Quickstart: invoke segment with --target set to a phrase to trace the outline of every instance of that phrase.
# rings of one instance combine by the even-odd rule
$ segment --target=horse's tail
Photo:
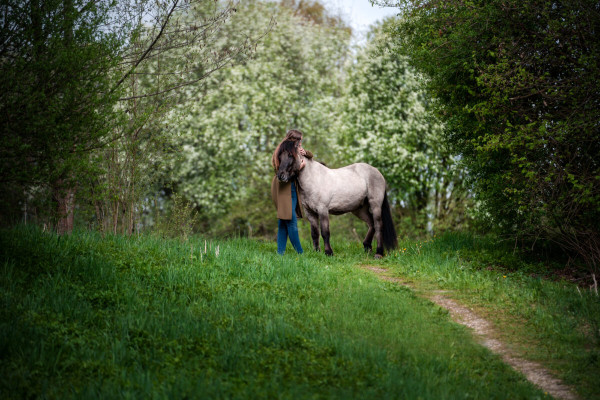
[[[382,205],[382,225],[383,223],[382,232],[382,239],[384,247],[388,250],[394,249],[398,246],[397,240],[397,236],[393,222],[390,208],[387,196],[387,193],[384,193],[384,199]]]

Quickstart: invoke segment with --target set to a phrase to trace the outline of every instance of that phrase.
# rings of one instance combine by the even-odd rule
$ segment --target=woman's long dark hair
[[[280,161],[279,157],[282,151],[287,151],[291,153],[294,157],[298,157],[298,148],[303,135],[301,131],[293,129],[287,132],[285,137],[281,143],[277,147],[274,152],[272,156],[272,166],[277,170],[279,169]]]

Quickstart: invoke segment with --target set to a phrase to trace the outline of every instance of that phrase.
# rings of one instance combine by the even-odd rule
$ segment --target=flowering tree
[[[245,25],[263,30],[273,18],[277,23],[257,47],[253,59],[212,75],[201,88],[189,88],[189,94],[197,99],[178,125],[183,159],[176,165],[175,182],[178,189],[196,205],[206,224],[205,228],[229,230],[240,229],[263,233],[274,227],[275,220],[264,218],[265,213],[271,211],[270,196],[270,182],[273,174],[269,159],[276,146],[289,128],[297,128],[305,132],[305,146],[325,158],[333,137],[332,133],[340,89],[342,69],[348,48],[349,31],[337,25],[339,20],[325,19],[317,21],[288,4],[279,5],[271,2],[248,2],[241,5],[228,26],[231,31],[226,37],[236,34]],[[213,226],[218,216],[221,221],[220,227]]]
[[[165,130],[159,121],[177,105],[189,99],[181,92],[184,87],[198,84],[213,72],[243,59],[252,52],[255,42],[249,37],[239,37],[217,50],[212,45],[220,35],[219,29],[235,10],[235,2],[204,0],[122,0],[118,1],[58,0],[8,0],[1,4],[0,81],[0,115],[3,143],[0,152],[0,181],[3,187],[0,196],[0,222],[22,217],[46,215],[42,220],[53,225],[60,234],[73,230],[74,211],[92,203],[97,219],[116,232],[118,224],[131,234],[137,201],[143,193],[140,170],[152,159],[158,160]]]
[[[350,67],[346,84],[347,88],[344,104],[343,122],[339,130],[339,144],[348,161],[369,163],[377,167],[386,178],[391,199],[405,216],[410,216],[410,225],[423,231],[428,221],[430,230],[434,224],[440,227],[454,226],[463,222],[462,204],[466,193],[461,183],[461,177],[464,173],[457,164],[456,160],[443,144],[442,139],[443,126],[431,113],[431,101],[422,88],[423,79],[409,64],[408,60],[395,51],[390,41],[386,40],[385,26],[381,24],[371,32],[365,46],[359,50],[356,60]],[[394,20],[388,20],[385,25],[390,26]]]

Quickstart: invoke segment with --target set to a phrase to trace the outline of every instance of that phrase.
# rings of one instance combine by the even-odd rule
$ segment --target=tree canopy
[[[395,50],[393,42],[387,40],[385,31],[395,23],[393,18],[372,29],[365,45],[360,48],[356,57],[348,67],[343,102],[343,120],[338,130],[340,150],[346,163],[366,162],[378,168],[386,178],[391,199],[398,209],[404,230],[412,232],[427,229],[457,227],[465,221],[464,210],[457,206],[456,202],[463,202],[466,193],[460,177],[465,174],[443,141],[443,124],[432,114],[433,100],[422,88],[423,77],[409,64],[409,60]],[[406,222],[403,217],[410,217]]]
[[[0,198],[3,220],[15,218],[15,211],[23,208],[26,217],[28,205],[52,217],[48,222],[62,232],[71,230],[77,190],[85,196],[91,187],[82,188],[91,180],[98,181],[104,170],[97,155],[117,143],[128,142],[128,168],[135,165],[134,153],[141,137],[156,129],[156,122],[177,104],[189,100],[179,95],[181,88],[200,82],[216,70],[242,59],[253,50],[253,41],[248,37],[241,38],[216,52],[211,46],[219,32],[219,28],[235,10],[231,4],[203,0],[195,1],[128,1],[41,0],[18,1],[9,0],[1,5],[0,80],[0,114],[3,142],[0,152],[0,170],[4,189]],[[112,163],[120,158],[113,154]],[[107,195],[115,198],[115,191]]]
[[[257,47],[254,57],[246,62],[220,71],[207,80],[185,118],[178,124],[183,160],[177,164],[174,185],[198,208],[207,228],[222,232],[234,229],[265,234],[275,228],[276,219],[265,219],[264,215],[272,210],[270,195],[271,167],[269,161],[273,151],[288,129],[297,128],[305,132],[305,147],[312,150],[327,160],[326,150],[334,140],[333,127],[340,90],[342,67],[348,54],[349,32],[329,23],[327,18],[314,19],[313,13],[309,18],[292,5],[263,2],[245,2],[238,5],[238,12],[227,26],[229,37],[246,25],[263,30],[272,18],[278,22]]]
[[[585,258],[589,265],[597,265],[600,260],[600,125],[600,41],[598,37],[600,26],[600,5],[594,1],[567,2],[555,1],[501,1],[475,2],[430,0],[432,1],[401,1],[402,18],[391,33],[399,52],[408,56],[414,65],[428,77],[428,90],[440,101],[439,113],[447,125],[447,137],[464,159],[470,170],[473,184],[492,224],[506,233],[512,233],[535,242],[539,238],[547,239]]]
[[[248,1],[202,0],[131,0],[109,1],[61,0],[6,0],[0,9],[0,119],[2,123],[0,223],[32,218],[67,233],[77,212],[79,223],[105,231],[131,233],[146,226],[157,226],[173,207],[197,211],[200,231],[216,234],[239,232],[271,235],[276,220],[265,218],[269,211],[270,154],[289,128],[305,132],[305,146],[332,168],[359,161],[371,163],[383,171],[397,215],[421,232],[460,227],[476,212],[495,230],[529,246],[555,243],[593,267],[600,261],[600,100],[599,51],[600,5],[589,0],[577,2],[494,0],[488,2],[427,0],[375,1],[399,6],[399,15],[373,30],[365,42],[352,48],[350,27],[317,0]]]

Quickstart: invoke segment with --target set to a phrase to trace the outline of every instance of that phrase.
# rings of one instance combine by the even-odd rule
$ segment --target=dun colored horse
[[[319,226],[324,242],[325,254],[334,255],[330,243],[329,214],[337,215],[351,212],[366,223],[369,229],[363,243],[365,251],[370,251],[372,247],[372,241],[375,236],[377,243],[375,258],[381,258],[385,248],[389,250],[397,247],[397,237],[392,219],[386,192],[386,185],[384,177],[376,168],[365,163],[358,163],[337,169],[331,169],[320,163],[311,159],[304,158],[306,163],[304,168],[300,170],[301,157],[294,157],[293,152],[283,148],[279,155],[280,165],[277,174],[279,181],[286,182],[297,176],[301,198],[308,220],[311,225],[311,235],[315,250],[319,251]]]

